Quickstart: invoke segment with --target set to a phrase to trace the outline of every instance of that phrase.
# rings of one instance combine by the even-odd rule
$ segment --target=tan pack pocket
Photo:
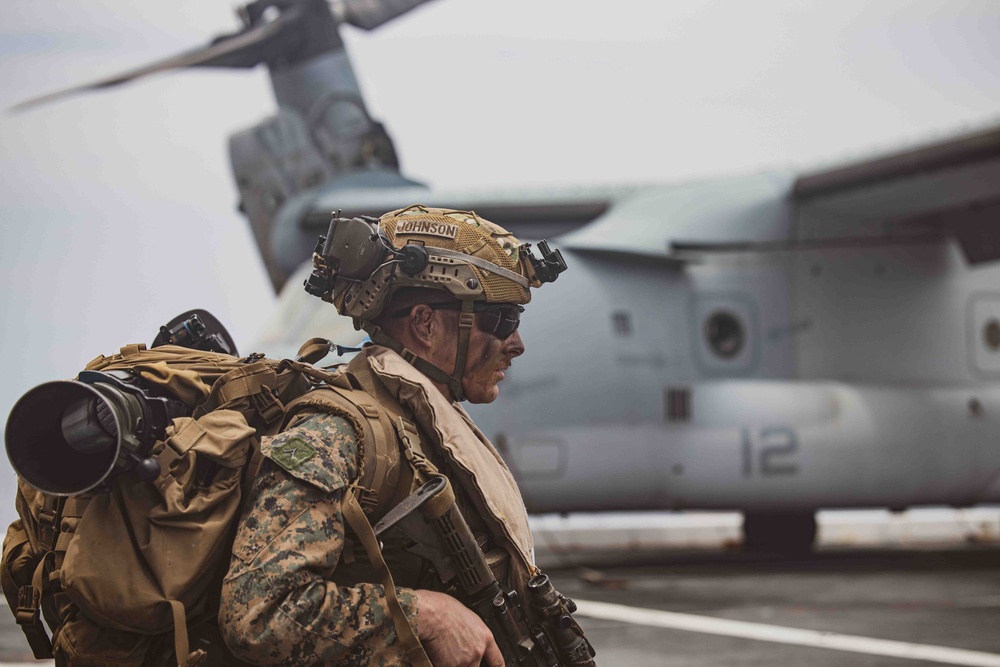
[[[67,666],[78,667],[150,667],[158,662],[155,658],[147,662],[147,656],[153,657],[163,653],[162,665],[170,664],[171,647],[161,646],[162,640],[154,636],[125,632],[102,627],[84,617],[78,616],[62,625],[53,640],[53,654],[57,667]]]
[[[201,612],[213,573],[228,562],[228,548],[240,503],[242,466],[246,463],[253,432],[240,413],[220,409],[197,419],[177,418],[158,457],[164,473],[152,485],[124,476],[117,478],[111,492],[95,497],[85,511],[75,538],[67,549],[61,572],[63,586],[70,599],[91,617],[111,628],[148,633],[172,631],[174,618],[168,600],[180,600],[189,614]]]

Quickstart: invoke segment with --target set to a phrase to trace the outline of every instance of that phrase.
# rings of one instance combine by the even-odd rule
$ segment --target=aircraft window
[[[677,422],[688,421],[691,416],[691,390],[687,387],[669,387],[664,391],[666,420],[668,422]]]
[[[991,319],[984,325],[983,334],[986,345],[993,351],[997,351],[1000,350],[1000,322],[996,319]]]
[[[632,332],[631,318],[629,313],[624,311],[616,311],[612,313],[612,319],[613,329],[616,334],[622,336],[630,336]]]
[[[714,354],[722,358],[727,359],[735,357],[743,348],[746,338],[744,326],[738,317],[729,311],[716,311],[710,315],[706,321],[704,329],[705,335],[710,348]]]

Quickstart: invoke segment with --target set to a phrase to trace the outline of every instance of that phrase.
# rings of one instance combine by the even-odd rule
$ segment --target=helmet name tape
[[[458,233],[458,225],[417,219],[412,220],[403,220],[397,223],[396,228],[396,234],[418,234],[435,236],[444,238],[455,239]]]

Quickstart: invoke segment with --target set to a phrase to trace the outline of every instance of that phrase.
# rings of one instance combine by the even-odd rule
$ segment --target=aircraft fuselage
[[[521,481],[531,511],[704,508],[754,510],[881,506],[894,508],[941,503],[959,506],[1000,500],[1000,450],[995,441],[1000,414],[1000,330],[1000,294],[994,290],[1000,271],[990,265],[968,266],[953,241],[712,254],[678,268],[659,263],[564,251],[572,270],[534,297],[521,325],[528,352],[508,372],[496,404],[471,407],[475,418],[498,445]]]

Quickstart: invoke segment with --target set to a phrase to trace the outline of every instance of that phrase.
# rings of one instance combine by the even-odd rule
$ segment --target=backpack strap
[[[396,630],[410,663],[417,667],[429,667],[431,663],[407,619],[397,598],[391,573],[382,556],[380,545],[367,516],[361,511],[353,492],[345,495],[344,516],[356,536],[363,546],[371,566],[382,581]],[[354,368],[344,375],[363,392],[374,399],[379,407],[379,420],[384,426],[386,422],[390,423],[399,446],[397,452],[402,451],[418,481],[426,481],[427,477],[437,471],[420,450],[420,438],[416,425],[407,420],[395,409],[398,404],[381,382],[375,378],[366,365],[354,364]],[[383,494],[382,480],[373,476],[366,482],[372,486],[376,496],[389,496],[393,498],[393,507],[397,502],[396,496],[403,492],[409,493],[409,488],[399,488],[396,494]]]
[[[348,417],[358,433],[361,458],[358,478],[346,490],[342,505],[343,518],[363,547],[373,570],[385,590],[386,600],[397,635],[409,662],[416,667],[433,667],[399,601],[392,576],[368,516],[381,516],[410,492],[410,484],[400,484],[399,476],[403,466],[398,465],[401,451],[418,480],[437,471],[420,451],[420,438],[416,426],[404,418],[395,408],[397,402],[373,375],[364,373],[365,367],[360,363],[348,365],[348,372],[331,373],[307,364],[285,361],[293,367],[303,366],[302,372],[325,384],[289,404],[283,429],[299,412],[320,409]],[[349,372],[356,367],[360,372]]]
[[[433,667],[406,616],[398,599],[391,573],[383,558],[376,535],[355,494],[349,488],[344,497],[342,512],[347,522],[364,547],[372,567],[383,585],[392,620],[398,637],[410,663],[416,667]]]
[[[36,538],[38,544],[32,543],[29,530],[23,530],[25,540],[29,542],[34,554],[41,555],[35,567],[29,584],[17,587],[12,577],[9,582],[4,581],[4,590],[18,625],[22,630],[36,658],[52,658],[52,643],[41,620],[40,614],[44,595],[48,589],[46,574],[55,568],[57,543],[59,536],[59,526],[64,502],[63,498],[42,493],[43,504],[37,515]],[[11,577],[8,569],[13,549],[18,546],[18,539],[4,548],[3,560],[6,565],[3,569],[3,578]],[[16,587],[16,595],[7,595],[7,586]]]
[[[27,530],[22,529],[8,534],[3,551],[3,560],[4,566],[0,572],[0,583],[9,606],[14,614],[17,623],[23,632],[35,658],[40,659],[52,658],[52,643],[41,621],[39,614],[46,557],[40,560],[35,569],[31,584],[18,587],[9,570],[10,558],[14,550],[29,542]]]
[[[39,613],[41,605],[46,567],[54,557],[54,552],[45,552],[35,569],[30,585],[22,586],[18,591],[17,609],[15,613],[16,622],[21,628],[36,658],[52,658],[52,643],[41,621]]]
[[[120,354],[123,358],[127,359],[131,357],[136,356],[141,352],[147,349],[145,343],[135,344],[127,345],[121,348],[120,349]]]
[[[369,395],[375,398],[377,403],[389,417],[390,423],[395,433],[400,446],[400,450],[409,463],[420,483],[428,481],[431,475],[438,474],[438,470],[423,453],[419,431],[416,425],[406,417],[398,401],[374,374],[366,363],[352,363],[345,374],[352,383]]]
[[[178,667],[186,667],[188,661],[189,651],[189,640],[188,636],[186,615],[184,606],[179,600],[168,600],[172,613],[174,629],[174,640],[175,656],[177,661]]]
[[[401,450],[414,472],[418,482],[422,484],[430,480],[433,475],[440,474],[437,468],[422,452],[420,437],[416,425],[400,416],[396,416],[393,423],[400,445]]]
[[[285,408],[277,394],[277,375],[273,363],[265,360],[261,360],[234,368],[217,379],[207,400],[197,407],[192,416],[197,418],[213,410],[231,405],[244,414],[253,427],[250,411],[259,415],[266,428],[277,423],[284,414]],[[248,399],[249,405],[243,406],[241,399]]]

